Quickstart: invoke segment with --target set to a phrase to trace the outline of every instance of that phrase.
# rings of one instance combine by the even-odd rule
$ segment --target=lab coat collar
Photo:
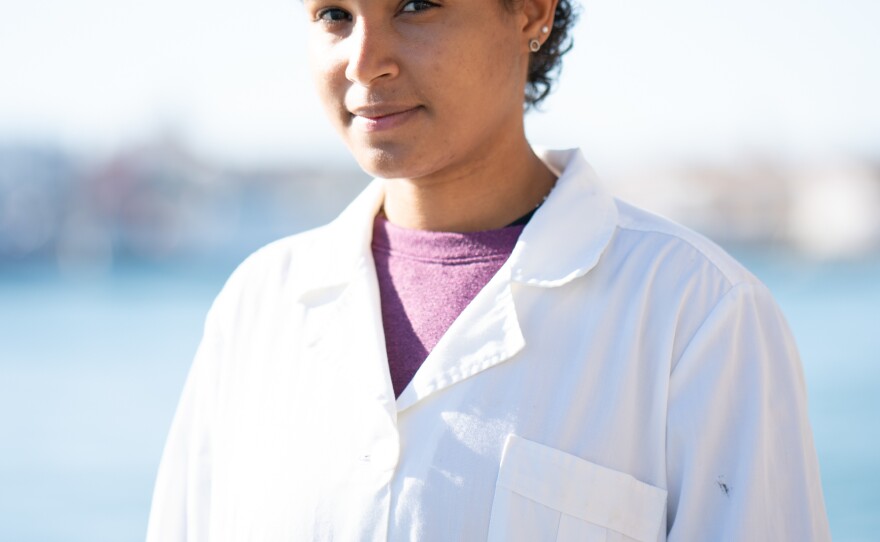
[[[578,149],[556,151],[535,149],[539,156],[558,177],[555,187],[524,229],[509,259],[510,277],[515,282],[544,287],[559,286],[585,274],[595,266],[614,233],[617,220],[617,207]],[[375,178],[360,195],[332,222],[318,231],[324,231],[315,240],[321,253],[331,255],[323,261],[312,262],[314,275],[304,282],[317,289],[344,284],[352,280],[361,265],[372,264],[371,246],[372,223],[384,199],[383,180]]]
[[[595,266],[611,239],[617,223],[617,207],[578,149],[558,151],[535,149],[539,156],[558,177],[557,183],[524,230],[510,257],[512,281],[543,287],[559,286],[586,274]]]
[[[312,232],[313,254],[320,254],[321,258],[308,263],[303,271],[307,275],[300,281],[300,286],[306,288],[302,294],[345,285],[352,281],[364,266],[373,264],[371,250],[372,230],[373,220],[381,208],[384,197],[382,179],[374,179],[343,211],[334,221]]]
[[[611,197],[605,193],[578,150],[566,151],[540,151],[540,157],[559,176],[555,187],[524,229],[509,259],[462,312],[439,341],[397,400],[397,409],[401,412],[437,392],[514,358],[527,345],[517,310],[515,282],[537,287],[557,287],[586,274],[595,266],[614,233],[617,219],[616,207]]]
[[[563,151],[539,151],[539,155],[558,177],[555,187],[524,229],[508,261],[458,317],[440,340],[396,402],[398,413],[433,394],[514,357],[526,345],[517,313],[513,282],[536,287],[557,287],[586,274],[595,266],[613,234],[617,218],[616,207],[578,150]],[[311,276],[300,284],[309,284],[308,292],[324,289],[327,294],[335,290],[337,317],[321,330],[316,341],[330,352],[345,344],[351,356],[367,356],[358,366],[358,377],[370,391],[369,395],[381,399],[392,419],[396,416],[380,325],[367,327],[375,332],[366,333],[363,322],[380,322],[379,294],[371,248],[372,223],[385,197],[381,180],[377,178],[331,224],[311,233],[316,252],[327,256],[311,263]],[[351,329],[362,329],[352,336]]]

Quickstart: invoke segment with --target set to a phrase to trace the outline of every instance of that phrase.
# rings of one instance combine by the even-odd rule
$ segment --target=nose
[[[393,34],[390,30],[366,24],[363,19],[358,19],[347,39],[351,48],[349,52],[345,75],[349,81],[364,86],[370,86],[378,81],[393,78],[399,73],[399,66],[395,58],[393,38]]]

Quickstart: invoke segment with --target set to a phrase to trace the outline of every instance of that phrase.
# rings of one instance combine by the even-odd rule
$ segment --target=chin
[[[389,145],[380,147],[374,146],[363,148],[349,148],[361,168],[370,175],[381,178],[415,178],[425,175],[429,169],[426,165],[423,155],[402,149],[395,145]]]

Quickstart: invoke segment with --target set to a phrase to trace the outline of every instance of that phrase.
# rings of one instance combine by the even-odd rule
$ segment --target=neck
[[[473,158],[461,161],[460,165],[425,177],[410,179],[389,179],[385,181],[384,212],[390,223],[407,228],[435,231],[468,232],[501,228],[537,207],[553,187],[556,177],[534,153],[524,137],[514,143],[490,150],[478,149],[472,153]]]

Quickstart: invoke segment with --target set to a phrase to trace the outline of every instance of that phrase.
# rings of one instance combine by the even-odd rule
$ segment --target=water
[[[200,332],[205,312],[233,266],[223,264],[204,269],[129,269],[99,278],[66,278],[40,270],[16,274],[0,273],[0,541],[114,542],[143,539],[153,481],[164,440]],[[810,409],[835,541],[875,540],[880,524],[880,434],[877,420],[880,400],[880,261],[832,265],[813,265],[746,254],[743,259],[776,293],[801,347],[810,399]]]
[[[65,279],[48,274],[0,281],[0,460],[0,541],[122,541],[143,539],[152,483],[164,440],[190,360],[199,339],[204,314],[229,269],[216,273],[148,273],[133,271],[99,280]]]

